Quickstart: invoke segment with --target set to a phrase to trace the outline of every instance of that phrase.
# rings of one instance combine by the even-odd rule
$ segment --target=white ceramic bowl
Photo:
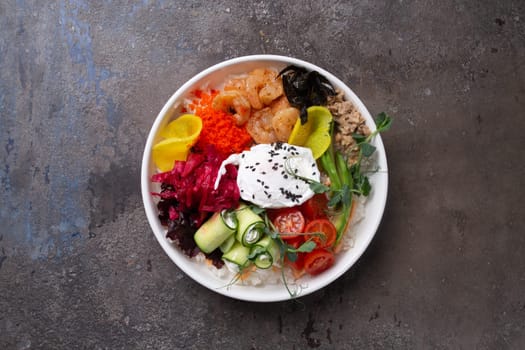
[[[173,244],[166,239],[166,228],[162,226],[157,216],[156,199],[151,195],[151,191],[158,191],[159,186],[149,181],[156,170],[151,158],[151,148],[159,140],[158,131],[165,125],[179,115],[182,101],[191,91],[204,86],[213,87],[218,86],[230,75],[246,73],[258,67],[273,67],[279,70],[290,64],[303,67],[309,70],[316,70],[323,75],[336,87],[344,91],[346,96],[361,112],[371,130],[375,130],[375,124],[368,110],[352,90],[336,77],[322,68],[307,62],[293,58],[273,55],[255,55],[231,59],[215,65],[201,72],[188,81],[174,93],[164,106],[156,118],[148,136],[142,161],[141,178],[141,186],[143,201],[149,223],[158,241],[166,253],[177,266],[189,276],[202,285],[216,292],[236,299],[260,302],[282,301],[291,298],[283,284],[252,286],[237,284],[227,287],[224,279],[219,278],[205,266],[187,257]],[[302,288],[300,296],[306,295],[325,287],[346,272],[361,256],[373,238],[382,218],[387,197],[388,177],[386,156],[382,141],[378,134],[373,143],[377,148],[376,157],[380,171],[370,176],[370,180],[373,189],[365,204],[365,217],[357,224],[354,247],[337,255],[335,264],[330,269],[315,277],[304,276],[300,282]]]

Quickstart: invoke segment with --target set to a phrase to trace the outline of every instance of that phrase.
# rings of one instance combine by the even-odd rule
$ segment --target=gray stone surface
[[[9,1],[0,2],[0,349],[309,349],[525,349],[525,217],[523,207],[525,168],[525,5],[523,1],[318,1],[273,3],[261,1]],[[384,110],[395,117],[394,128],[384,136],[390,167],[390,196],[383,222],[368,251],[351,270],[327,288],[301,299],[304,305],[289,302],[257,304],[228,299],[198,285],[180,271],[163,252],[151,232],[142,207],[139,184],[139,167],[147,132],[165,101],[183,82],[202,69],[227,58],[257,53],[290,55],[320,65],[346,81],[374,114]]]

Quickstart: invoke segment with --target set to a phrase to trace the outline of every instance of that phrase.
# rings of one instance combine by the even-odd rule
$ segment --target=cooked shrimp
[[[284,95],[274,100],[269,106],[271,108],[272,112],[274,115],[279,111],[283,109],[291,107],[290,106],[290,104],[286,96]]]
[[[253,113],[249,119],[246,125],[246,129],[253,139],[258,143],[271,143],[277,141],[277,137],[273,128],[272,123],[273,115],[270,108],[266,107]]]
[[[259,98],[262,103],[267,106],[271,104],[271,102],[283,94],[283,86],[281,80],[274,77],[266,83],[266,85],[261,88],[259,92]]]
[[[260,101],[259,94],[260,89],[265,85],[266,81],[265,73],[264,69],[255,69],[254,71],[250,72],[246,80],[246,93],[251,105],[255,109],[261,109],[263,106],[262,102]]]
[[[242,78],[238,77],[240,78],[233,78],[228,81],[224,86],[224,90],[226,91],[237,90],[243,92],[245,91],[246,87],[246,78]]]
[[[253,108],[260,109],[269,104],[275,99],[284,93],[283,92],[281,80],[277,78],[277,72],[270,69],[256,69],[250,72],[246,80],[246,92],[251,104]]]
[[[212,103],[212,108],[216,110],[221,110],[228,113],[232,114],[235,120],[237,125],[242,125],[247,122],[250,117],[251,109],[250,102],[241,92],[232,90],[233,91],[224,91],[215,96]]]
[[[299,117],[300,113],[299,109],[292,107],[288,107],[290,108],[283,109],[277,112],[272,119],[272,126],[277,137],[279,141],[287,142],[290,135]]]

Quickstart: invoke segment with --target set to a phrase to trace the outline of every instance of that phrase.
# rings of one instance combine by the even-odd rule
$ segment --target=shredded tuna
[[[358,151],[355,141],[351,135],[355,133],[367,136],[371,133],[366,123],[364,118],[356,107],[349,101],[345,99],[343,91],[337,89],[336,95],[329,98],[327,107],[332,114],[336,125],[335,132],[335,148],[348,156],[348,161],[351,165],[357,161]]]

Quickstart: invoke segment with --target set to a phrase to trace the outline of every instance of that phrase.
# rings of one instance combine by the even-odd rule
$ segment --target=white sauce
[[[222,163],[215,184],[215,189],[218,188],[221,176],[226,173],[225,166],[229,164],[238,165],[237,183],[242,199],[255,204],[263,208],[277,208],[297,206],[311,198],[314,194],[308,183],[296,176],[319,182],[320,178],[320,173],[310,149],[283,143],[275,143],[271,144],[261,144],[254,146],[249,150],[238,154],[233,154]]]

